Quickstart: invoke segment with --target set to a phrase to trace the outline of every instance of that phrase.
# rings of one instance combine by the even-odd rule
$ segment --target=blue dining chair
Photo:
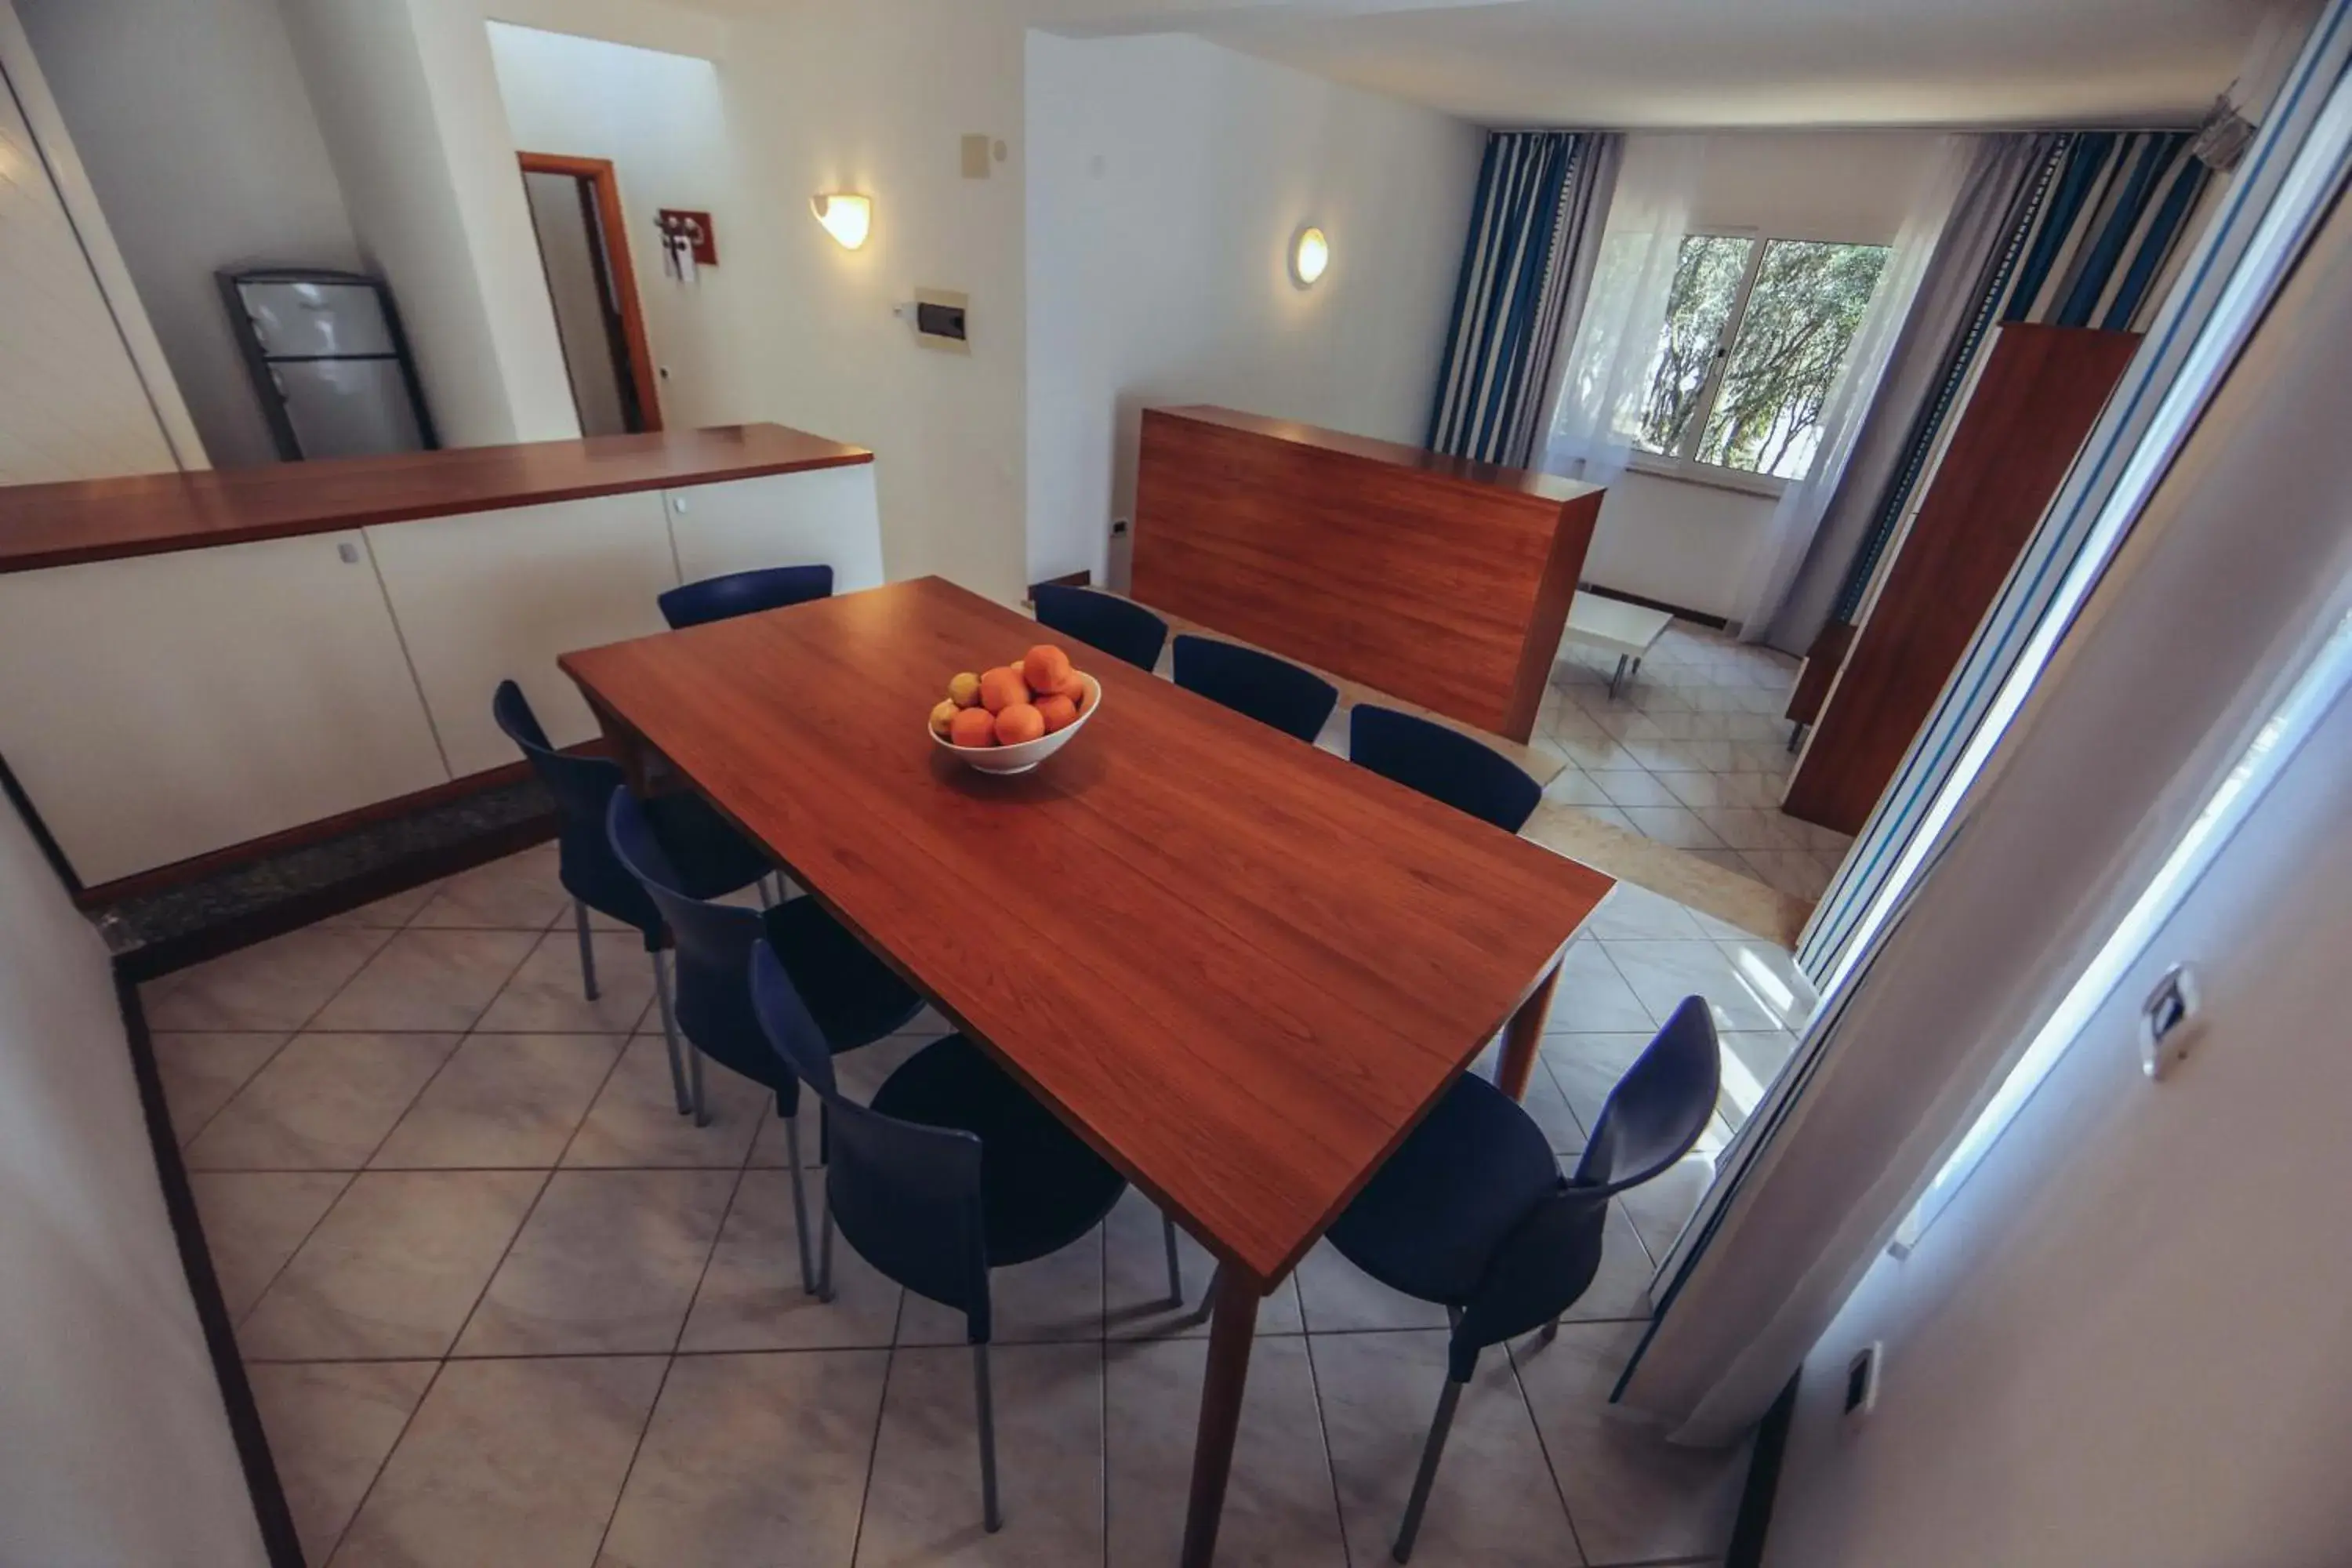
[[[1483,1349],[1540,1327],[1547,1342],[1556,1334],[1560,1315],[1588,1289],[1599,1268],[1609,1199],[1669,1171],[1695,1145],[1714,1110],[1719,1088],[1719,1051],[1707,1003],[1687,996],[1611,1093],[1573,1174],[1563,1178],[1544,1131],[1520,1105],[1476,1074],[1462,1074],[1331,1226],[1328,1239],[1351,1263],[1395,1291],[1446,1307],[1452,1326],[1448,1373],[1391,1554],[1398,1563],[1408,1562],[1460,1396]]]
[[[677,870],[645,805],[622,788],[608,796],[606,824],[611,851],[657,908],[676,942],[676,1018],[689,1053],[689,1100],[697,1126],[709,1125],[701,1061],[707,1057],[773,1091],[777,1115],[784,1120],[804,1291],[816,1295],[820,1285],[810,1257],[797,1121],[801,1078],[778,1058],[753,1012],[747,983],[752,949],[764,942],[784,963],[828,1055],[838,1055],[876,1042],[905,1027],[923,1005],[919,995],[809,896],[797,897],[759,911],[694,898],[680,889]]]
[[[1338,703],[1338,688],[1293,663],[1234,643],[1181,633],[1173,640],[1172,674],[1176,684],[1309,743],[1314,742]]]
[[[1510,832],[1517,833],[1542,797],[1542,787],[1523,770],[1485,744],[1444,725],[1376,705],[1358,703],[1349,715],[1349,755],[1353,761],[1405,785]]]
[[[892,1073],[865,1107],[840,1095],[825,1036],[806,997],[773,947],[763,942],[752,950],[749,991],[754,1010],[778,1056],[818,1093],[827,1115],[831,1139],[819,1276],[829,1297],[834,1229],[874,1268],[910,1291],[963,1313],[973,1352],[984,1525],[991,1533],[1001,1528],[988,1352],[992,1331],[990,1270],[1047,1256],[1078,1240],[1100,1223],[1125,1190],[1126,1181],[961,1032],[924,1047]]]
[[[1032,590],[1037,620],[1048,627],[1081,640],[1145,671],[1153,670],[1169,631],[1164,621],[1151,612],[1116,595],[1068,585],[1039,584]]]
[[[552,746],[517,682],[507,679],[494,692],[493,716],[500,730],[520,747],[537,776],[556,800],[559,817],[559,880],[572,899],[584,995],[593,1002],[599,995],[589,919],[591,909],[634,928],[641,934],[654,968],[677,1108],[682,1115],[690,1110],[685,1067],[675,1022],[672,986],[663,955],[668,938],[660,913],[638,882],[614,857],[607,842],[604,822],[607,803],[615,790],[625,792],[623,771],[611,760],[566,752]],[[678,885],[694,898],[716,898],[763,881],[773,870],[765,855],[698,797],[678,794],[646,803],[646,812],[678,875]]]
[[[834,570],[828,563],[756,569],[703,579],[658,594],[657,604],[667,623],[674,630],[831,596],[834,589]]]

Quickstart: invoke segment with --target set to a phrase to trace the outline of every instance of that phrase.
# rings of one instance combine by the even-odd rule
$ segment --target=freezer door
[[[303,458],[314,458],[421,450],[423,442],[400,363],[394,359],[279,361],[270,366]]]
[[[273,358],[391,353],[396,352],[377,289],[364,285],[321,282],[247,282],[237,284],[239,296],[252,321],[263,355]]]

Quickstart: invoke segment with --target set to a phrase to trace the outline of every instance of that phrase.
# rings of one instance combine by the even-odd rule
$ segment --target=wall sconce
[[[1289,268],[1294,284],[1302,289],[1310,288],[1323,276],[1328,267],[1330,248],[1327,237],[1319,227],[1309,226],[1301,228],[1294,237],[1290,247]]]
[[[812,196],[811,205],[813,214],[832,237],[845,249],[856,250],[866,242],[871,225],[871,199],[866,195],[850,193],[827,193]]]

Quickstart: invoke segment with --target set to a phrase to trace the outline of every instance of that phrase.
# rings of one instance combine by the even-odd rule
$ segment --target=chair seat
[[[679,793],[642,802],[660,846],[669,856],[685,896],[708,901],[739,890],[774,869],[765,854],[697,795]],[[652,946],[662,928],[660,916],[640,883],[613,857],[600,821],[563,828],[560,845],[560,881],[569,893],[599,912],[635,927]]]
[[[812,898],[799,897],[771,908],[762,916],[768,939],[830,1047],[836,1053],[865,1045],[904,1027],[922,1007],[922,997]]]
[[[1078,1239],[1103,1219],[1125,1189],[1125,1180],[966,1037],[957,1032],[926,1047],[891,1074],[871,1101],[874,1110],[906,1121],[970,1131],[982,1140],[982,1187],[989,1264],[1000,1268],[1046,1256]]]
[[[1463,1074],[1331,1226],[1328,1237],[1344,1257],[1384,1285],[1417,1299],[1456,1306],[1467,1301],[1505,1237],[1543,1194],[1561,1184],[1559,1167],[1540,1128],[1521,1107],[1481,1077]]]

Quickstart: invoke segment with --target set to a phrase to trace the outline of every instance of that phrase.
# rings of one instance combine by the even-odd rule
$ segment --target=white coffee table
[[[1618,661],[1610,684],[1610,695],[1614,700],[1625,678],[1638,671],[1641,661],[1661,636],[1673,618],[1670,613],[1579,591],[1574,595],[1564,629],[1564,639],[1617,653]]]

